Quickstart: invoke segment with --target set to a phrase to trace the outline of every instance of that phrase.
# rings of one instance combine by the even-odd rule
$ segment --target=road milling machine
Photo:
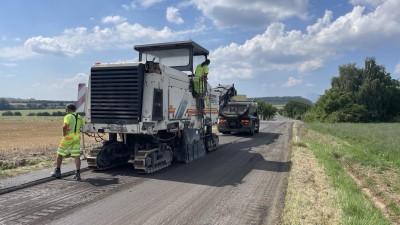
[[[202,90],[194,91],[194,63],[204,61],[210,52],[192,40],[187,41],[140,45],[133,46],[139,54],[139,61],[132,63],[97,63],[92,66],[88,83],[84,110],[86,123],[82,131],[89,135],[102,135],[108,139],[103,139],[103,146],[90,150],[87,161],[90,168],[99,169],[105,169],[129,162],[133,163],[134,169],[144,173],[150,173],[169,166],[173,161],[187,163],[204,156],[208,152],[217,149],[219,141],[218,136],[212,132],[212,126],[217,123],[220,99],[228,99],[222,95],[231,95],[237,92],[215,92],[207,82],[201,82]]]

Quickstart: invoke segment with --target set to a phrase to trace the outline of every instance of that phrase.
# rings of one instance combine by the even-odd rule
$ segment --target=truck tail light
[[[226,123],[226,119],[218,119],[218,123],[221,124],[225,124]]]
[[[248,125],[249,124],[249,120],[247,119],[242,119],[241,122],[243,125]]]

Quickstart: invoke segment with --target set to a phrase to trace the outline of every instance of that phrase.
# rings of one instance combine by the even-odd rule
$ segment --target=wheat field
[[[53,119],[38,119],[32,120],[28,119],[20,120],[22,119],[10,120],[0,120],[0,167],[2,170],[13,169],[23,166],[29,165],[38,164],[44,161],[50,161],[55,159],[57,147],[61,139],[62,135],[63,117]],[[85,146],[88,148],[100,144],[93,138],[85,136]]]

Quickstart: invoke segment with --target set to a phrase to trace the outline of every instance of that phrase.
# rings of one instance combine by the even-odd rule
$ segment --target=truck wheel
[[[251,129],[249,133],[250,136],[253,136],[255,133],[255,127],[253,122]]]

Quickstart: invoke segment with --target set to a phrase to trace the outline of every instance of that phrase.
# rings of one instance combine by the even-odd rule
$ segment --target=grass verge
[[[350,151],[355,147],[349,142],[339,139],[328,134],[322,134],[312,130],[309,130],[302,140],[298,140],[298,134],[294,133],[294,142],[292,148],[292,159],[293,163],[288,185],[288,189],[285,204],[284,213],[282,219],[282,224],[375,224],[390,224],[389,220],[396,223],[396,219],[391,216],[387,217],[384,216],[385,212],[382,208],[376,206],[373,196],[367,195],[363,186],[363,182],[358,182],[354,180],[352,174],[346,165],[341,159]],[[299,130],[295,128],[294,131]]]

